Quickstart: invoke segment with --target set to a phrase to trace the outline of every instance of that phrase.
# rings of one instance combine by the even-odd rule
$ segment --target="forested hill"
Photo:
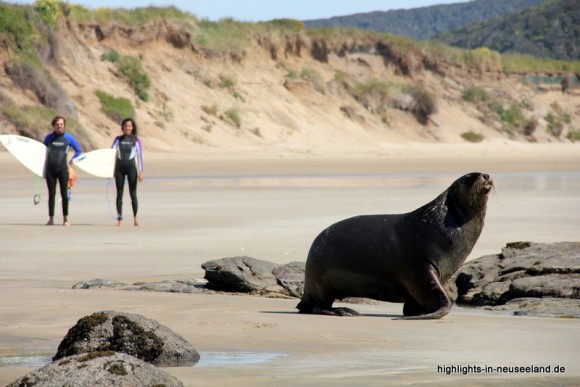
[[[518,53],[549,58],[567,60],[580,60],[580,0],[552,0],[517,13],[507,15],[480,23],[466,26],[458,30],[437,36],[436,39],[457,47],[468,48],[486,47],[501,53]]]
[[[489,19],[524,10],[547,0],[475,0],[469,2],[445,5],[440,5],[404,10],[379,11],[335,17],[327,19],[308,20],[304,21],[306,27],[349,27],[408,36],[412,38],[421,40],[428,39],[440,34],[466,26],[472,25]],[[571,0],[570,3],[575,3],[580,9],[579,0]]]

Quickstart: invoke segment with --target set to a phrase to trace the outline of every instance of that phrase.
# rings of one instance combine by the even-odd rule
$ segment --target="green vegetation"
[[[378,12],[363,13],[326,19],[304,21],[305,26],[311,28],[338,27],[345,29],[356,28],[384,33],[388,33],[408,36],[414,39],[429,39],[439,34],[465,26],[471,25],[484,20],[519,11],[546,0],[478,0],[464,3],[441,5],[405,10],[396,10],[384,12]]]
[[[121,55],[114,50],[101,56],[101,60],[109,61],[115,64],[119,72],[129,83],[134,90],[139,99],[146,102],[150,99],[147,91],[151,85],[151,82],[149,77],[142,67],[139,59],[135,57]]]
[[[38,14],[44,23],[54,30],[57,29],[58,20],[62,15],[62,10],[65,6],[64,3],[58,0],[37,0],[34,4],[34,9]]]
[[[174,6],[162,7],[157,7],[153,6],[127,9],[123,8],[118,8],[114,9],[108,8],[99,8],[91,10],[78,5],[67,5],[66,5],[71,18],[81,22],[94,22],[103,25],[114,23],[122,25],[140,25],[161,20],[194,21],[198,20],[193,15],[182,11]]]
[[[34,50],[34,45],[38,40],[38,36],[35,23],[35,13],[28,7],[9,5],[4,3],[0,3],[0,35],[4,44],[10,49],[14,50],[18,54],[31,57],[36,57]]]
[[[400,89],[400,87],[392,83],[388,83],[383,81],[371,80],[365,83],[360,83],[356,84],[355,89],[355,93],[359,96],[373,94],[378,95],[382,97],[387,98],[393,89]]]
[[[231,19],[223,19],[218,22],[214,22],[203,20],[198,23],[197,28],[192,30],[192,41],[197,45],[210,52],[220,54],[228,54],[235,60],[241,60],[245,55],[249,43],[252,30],[254,25],[247,23],[236,22]]]
[[[461,134],[461,137],[467,141],[470,142],[477,143],[483,141],[484,137],[484,136],[478,133],[472,131],[468,131]]]
[[[525,118],[519,106],[513,103],[505,110],[504,106],[496,102],[492,103],[492,107],[495,112],[501,121],[507,124],[511,128],[519,128],[523,126],[525,122]]]
[[[237,128],[241,128],[241,120],[239,111],[235,108],[231,108],[224,112],[224,119],[226,119],[232,122]]]
[[[549,112],[544,118],[548,124],[547,127],[548,132],[556,137],[559,137],[562,133],[564,128],[564,124],[561,118],[551,112]]]
[[[566,138],[574,142],[579,142],[580,140],[580,130],[570,130],[567,135]]]
[[[502,68],[504,72],[557,72],[565,72],[580,73],[580,61],[569,61],[544,58],[540,58],[528,55],[506,54],[501,56]]]
[[[95,93],[101,104],[101,111],[108,117],[112,120],[119,123],[125,118],[130,117],[134,117],[134,109],[130,100],[121,97],[117,98],[113,96],[102,91],[99,90]]]
[[[565,111],[561,108],[559,104],[554,103],[549,106],[552,108],[552,111],[548,112],[544,118],[548,124],[547,127],[548,133],[549,133],[559,139],[564,131],[565,126],[570,124],[572,120],[570,114]]]
[[[304,22],[298,20],[287,18],[283,18],[281,19],[274,19],[270,21],[266,22],[268,24],[274,27],[286,30],[298,31],[303,29],[304,27]]]
[[[236,85],[236,81],[235,78],[228,76],[221,75],[219,78],[220,78],[220,83],[219,87],[228,89],[232,91],[234,90]]]
[[[0,93],[0,114],[15,126],[18,134],[41,141],[50,129],[50,123],[52,119],[56,114],[54,110],[42,107],[30,106],[18,106],[9,98]]]
[[[577,60],[580,56],[580,45],[577,40],[580,33],[580,8],[577,0],[551,0],[515,13],[510,13],[494,19],[489,18],[483,22],[469,25],[436,38],[456,47],[487,47],[492,50],[502,53],[512,52],[546,58],[552,58],[564,60]],[[491,3],[491,0],[487,0],[480,3]],[[505,3],[513,3],[513,0]]]
[[[490,98],[487,92],[483,89],[479,87],[472,86],[464,89],[463,94],[462,96],[465,101],[472,102],[485,102],[489,101]]]

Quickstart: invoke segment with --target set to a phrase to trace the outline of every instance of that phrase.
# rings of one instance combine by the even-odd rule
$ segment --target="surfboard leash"
[[[112,206],[110,197],[109,188],[110,187],[112,186],[113,179],[109,178],[110,179],[105,179],[107,180],[106,191],[106,195],[108,206],[109,215],[114,219],[117,220],[118,218],[118,216],[114,214],[114,213],[112,210]]]
[[[37,176],[35,176],[35,193],[33,197],[33,199],[34,205],[38,205],[40,203],[41,199],[40,190],[41,192],[41,184],[43,179],[41,177]]]

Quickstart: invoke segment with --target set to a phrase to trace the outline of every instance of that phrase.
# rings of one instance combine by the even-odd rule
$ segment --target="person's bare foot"
[[[67,217],[64,217],[63,222],[63,226],[70,226],[70,222],[69,222]]]
[[[140,223],[137,217],[136,219],[135,217],[134,222],[134,226],[139,227],[140,225]]]
[[[48,222],[46,224],[47,226],[52,225],[54,225],[54,219],[51,217],[50,217]]]
[[[122,219],[118,219],[117,225],[115,226],[120,227],[122,226]]]

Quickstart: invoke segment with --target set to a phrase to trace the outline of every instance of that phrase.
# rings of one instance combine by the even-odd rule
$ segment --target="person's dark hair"
[[[126,122],[131,122],[133,127],[133,131],[132,134],[136,136],[137,136],[137,126],[135,120],[132,118],[126,118],[122,120],[121,127],[122,131],[124,127]]]
[[[55,116],[52,120],[51,122],[51,126],[54,127],[57,121],[61,119],[64,121],[66,127],[66,119],[63,117],[59,116]]]

